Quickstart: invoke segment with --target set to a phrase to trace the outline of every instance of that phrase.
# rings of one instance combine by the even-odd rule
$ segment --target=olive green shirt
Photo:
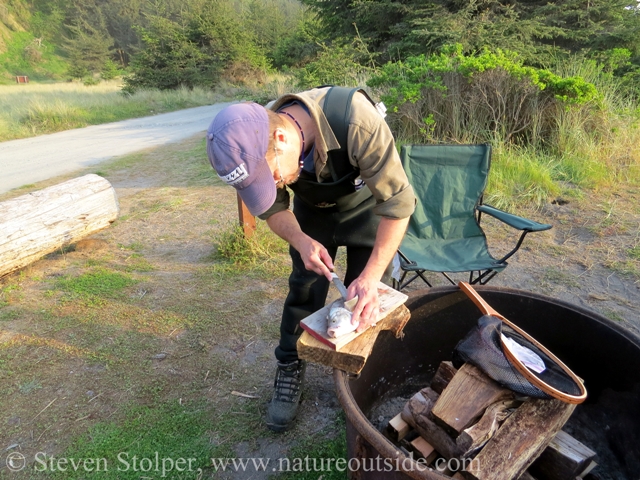
[[[356,93],[353,97],[348,133],[348,155],[350,163],[360,171],[360,175],[376,200],[376,204],[373,210],[375,214],[392,219],[406,218],[413,213],[415,206],[415,197],[402,166],[391,131],[381,115],[364,95]],[[332,181],[327,163],[328,151],[341,148],[323,112],[324,99],[330,87],[325,87],[295,94],[284,95],[268,107],[274,111],[293,101],[298,101],[306,106],[316,126],[316,135],[314,145],[314,166],[318,182]],[[276,201],[270,209],[258,217],[265,219],[274,214],[289,208],[290,202],[289,194],[286,188],[278,189]]]

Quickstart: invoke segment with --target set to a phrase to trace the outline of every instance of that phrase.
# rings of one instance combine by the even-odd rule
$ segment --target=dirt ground
[[[211,424],[208,434],[210,444],[238,457],[284,457],[304,440],[321,441],[335,434],[340,407],[334,392],[330,368],[310,365],[299,420],[292,432],[276,436],[263,427],[262,416],[271,391],[280,311],[286,292],[287,256],[276,251],[274,264],[233,273],[220,267],[215,257],[217,236],[237,220],[235,192],[215,179],[207,163],[201,138],[195,137],[179,145],[148,151],[87,170],[105,176],[115,188],[120,202],[120,218],[111,227],[91,237],[101,241],[82,249],[69,248],[49,255],[24,270],[0,279],[0,379],[7,388],[0,396],[0,452],[21,451],[28,459],[41,450],[58,456],[96,423],[122,419],[124,405],[151,405],[158,401],[193,402],[204,401]],[[621,187],[590,193],[581,199],[558,199],[540,209],[515,212],[554,226],[550,231],[530,235],[509,265],[491,284],[537,292],[592,309],[640,335],[640,205],[637,187]],[[69,298],[56,281],[98,268],[106,268],[131,275],[137,283],[125,290],[126,296],[107,300],[97,307],[82,299]],[[510,249],[515,235],[487,221],[491,249],[497,255]],[[267,478],[266,472],[221,475],[207,470],[203,478]],[[234,417],[236,434],[218,426],[222,420]],[[31,188],[38,188],[64,180],[59,178]],[[0,200],[29,191],[6,193]],[[19,479],[2,468],[0,475]]]

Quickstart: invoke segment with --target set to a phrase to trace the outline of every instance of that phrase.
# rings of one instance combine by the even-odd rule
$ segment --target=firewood
[[[456,373],[457,371],[453,366],[451,362],[447,361],[440,362],[440,364],[430,384],[430,388],[439,394],[441,394],[444,389],[450,382]]]
[[[424,458],[427,464],[429,464],[438,457],[438,453],[433,446],[422,437],[419,436],[410,442],[411,451],[417,454],[418,458]]]
[[[570,478],[572,479],[583,474],[595,457],[596,453],[564,431],[560,431],[536,461],[532,465],[530,469],[532,473],[546,480],[562,480]]]
[[[578,477],[578,478],[583,479],[588,479],[589,477],[593,478],[595,476],[590,472],[598,465],[595,461],[591,461],[589,465],[587,467]]]
[[[473,365],[466,363],[458,370],[453,378],[443,391],[431,412],[434,421],[448,432],[455,439],[461,432],[469,427],[482,415],[488,406],[499,401],[513,398],[513,392],[502,387]]]
[[[388,422],[388,427],[391,433],[392,439],[397,442],[401,440],[406,436],[410,429],[410,425],[406,421],[401,418],[401,414],[398,414]]]
[[[419,392],[410,399],[405,406],[401,415],[403,419],[413,427],[426,441],[432,445],[439,454],[448,459],[460,456],[461,452],[455,441],[441,427],[436,424],[428,417],[434,402],[426,391],[428,389],[423,389],[423,391]]]
[[[548,400],[534,399],[524,403],[511,415],[504,421],[503,425],[462,473],[467,480],[509,480],[520,477],[534,460],[542,453],[572,414],[576,406],[554,399]]]
[[[514,400],[505,400],[490,405],[477,423],[466,429],[457,437],[456,442],[460,449],[464,452],[463,457],[467,457],[472,453],[479,449],[488,442],[498,429],[502,423],[520,403]]]

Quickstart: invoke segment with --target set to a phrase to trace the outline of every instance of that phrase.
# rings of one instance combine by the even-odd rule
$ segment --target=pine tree
[[[80,78],[90,73],[97,72],[101,70],[110,55],[110,49],[113,45],[113,40],[108,33],[104,16],[98,4],[93,0],[75,0],[73,7],[69,12],[66,27],[69,33],[64,42],[64,47],[67,52],[71,66],[70,75],[75,78]]]

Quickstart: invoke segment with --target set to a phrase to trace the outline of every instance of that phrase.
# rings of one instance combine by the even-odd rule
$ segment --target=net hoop
[[[508,361],[532,384],[548,395],[569,404],[578,404],[583,403],[586,399],[587,393],[582,380],[571,371],[566,365],[544,346],[526,332],[510,321],[490,306],[477,292],[473,287],[466,282],[459,282],[458,286],[474,303],[483,313],[497,318],[528,340],[558,365],[574,382],[580,388],[580,395],[571,395],[557,389],[536,377],[510,350],[501,339],[502,349]]]

